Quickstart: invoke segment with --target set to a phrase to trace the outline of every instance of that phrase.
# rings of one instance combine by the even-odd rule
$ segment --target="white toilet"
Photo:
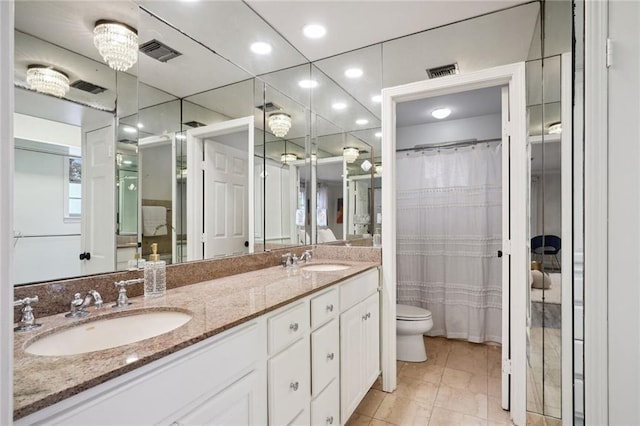
[[[429,331],[433,325],[432,317],[430,311],[418,307],[400,304],[397,304],[396,309],[397,347],[397,360],[411,362],[423,362],[427,360],[427,355],[423,338],[423,334]]]

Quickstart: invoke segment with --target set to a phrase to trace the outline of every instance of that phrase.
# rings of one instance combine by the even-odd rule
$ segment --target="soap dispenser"
[[[151,244],[152,253],[145,265],[144,274],[144,294],[146,297],[153,296],[163,296],[166,292],[166,262],[160,259],[157,253],[157,243]]]
[[[139,259],[141,258],[140,253],[137,252],[134,254],[134,258],[129,260],[128,263],[128,270],[133,271],[138,270],[138,268],[142,267],[143,269],[144,265],[144,259]]]

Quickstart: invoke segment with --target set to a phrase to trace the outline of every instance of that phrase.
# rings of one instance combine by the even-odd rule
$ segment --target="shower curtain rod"
[[[437,144],[433,144],[417,145],[411,148],[397,149],[396,152],[419,151],[432,149],[449,148],[453,148],[458,147],[475,145],[481,143],[501,142],[501,139],[489,139],[481,140],[473,139],[450,142],[441,143]]]

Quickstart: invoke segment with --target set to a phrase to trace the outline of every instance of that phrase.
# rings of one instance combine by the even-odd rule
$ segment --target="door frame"
[[[503,251],[511,258],[510,287],[505,293],[503,284],[503,311],[507,306],[509,322],[509,335],[503,337],[503,351],[509,351],[511,360],[510,415],[515,425],[524,425],[526,421],[526,306],[529,271],[529,254],[527,201],[528,165],[527,144],[525,63],[517,63],[464,74],[411,83],[382,90],[382,161],[384,168],[382,179],[382,213],[384,229],[382,236],[382,283],[381,354],[382,386],[384,391],[391,392],[396,388],[396,216],[395,208],[396,190],[396,105],[401,102],[490,87],[509,85],[509,107],[510,123],[506,132],[510,135],[511,233],[510,247],[503,247]]]
[[[204,253],[201,238],[196,237],[203,234],[203,214],[204,200],[202,172],[203,154],[203,149],[206,138],[214,137],[242,131],[248,131],[247,156],[247,177],[248,239],[249,243],[248,252],[253,254],[255,240],[254,229],[254,116],[247,116],[193,129],[187,131],[187,254],[187,260],[200,260],[204,259]]]

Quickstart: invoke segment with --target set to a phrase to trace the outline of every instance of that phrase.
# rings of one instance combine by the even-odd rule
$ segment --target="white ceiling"
[[[307,134],[308,108],[323,117],[313,129],[315,135],[326,135],[327,151],[339,151],[347,144],[366,146],[365,141],[379,151],[380,139],[374,136],[380,125],[380,105],[370,99],[384,87],[425,79],[425,68],[457,62],[462,73],[492,66],[527,60],[539,10],[538,2],[509,7],[527,2],[510,0],[420,1],[220,1],[141,1],[140,5],[162,19],[156,19],[129,1],[109,2],[96,0],[76,1],[41,1],[17,0],[16,5],[16,28],[26,34],[16,38],[16,76],[23,79],[27,65],[38,59],[58,66],[71,75],[118,91],[118,111],[129,114],[135,111],[136,99],[141,108],[189,95],[189,101],[214,111],[216,117],[236,117],[254,114],[258,128],[263,128],[262,112],[254,107],[262,100],[262,87],[250,77],[257,76],[269,84],[265,97],[291,113],[294,125],[288,138],[304,138]],[[163,64],[141,54],[137,66],[127,73],[138,78],[145,85],[136,93],[132,78],[113,78],[108,69],[98,83],[91,74],[105,67],[92,42],[92,29],[98,18],[119,20],[139,29],[141,43],[156,38],[181,52],[182,56]],[[302,35],[302,26],[311,22],[327,25],[327,36],[321,40],[307,40]],[[154,123],[150,112],[145,119],[145,132],[160,134],[167,130],[168,122],[160,118]],[[274,47],[268,56],[255,56],[248,47],[255,41],[267,41]],[[196,107],[183,110],[183,121],[208,117]],[[364,74],[360,79],[347,79],[343,71],[350,66],[362,67]],[[307,78],[318,80],[318,87],[309,91],[298,87],[298,81]],[[54,43],[48,47],[66,59],[58,64],[46,51],[47,42]],[[346,102],[347,108],[338,112],[330,106],[337,101]],[[435,29],[381,44],[374,44],[431,28]],[[369,121],[366,125],[354,124],[360,117]],[[351,133],[343,137],[331,136],[342,132]],[[468,100],[461,103],[469,106],[475,102]]]

